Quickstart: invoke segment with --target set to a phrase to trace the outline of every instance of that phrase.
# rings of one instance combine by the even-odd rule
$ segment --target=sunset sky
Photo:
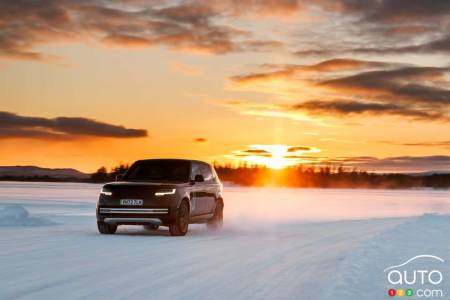
[[[369,1],[339,0],[302,1],[224,0],[201,1],[85,0],[0,1],[0,165],[35,165],[45,167],[71,167],[90,173],[103,165],[109,167],[143,158],[166,157],[190,158],[222,162],[251,162],[278,168],[297,163],[342,164],[371,171],[403,171],[450,170],[450,0],[389,0]]]

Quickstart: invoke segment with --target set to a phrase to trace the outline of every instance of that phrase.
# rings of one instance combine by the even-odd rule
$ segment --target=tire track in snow
[[[443,274],[448,286],[448,280],[450,280],[450,241],[448,237],[450,230],[450,216],[426,214],[420,217],[412,218],[402,224],[382,232],[362,242],[345,256],[336,273],[330,280],[330,284],[324,293],[321,299],[350,300],[363,299],[374,300],[385,299],[390,288],[403,288],[407,286],[394,286],[388,282],[384,268],[401,263],[417,255],[424,254],[435,255],[444,259],[447,263],[440,264],[439,269]],[[421,264],[427,269],[427,261]]]

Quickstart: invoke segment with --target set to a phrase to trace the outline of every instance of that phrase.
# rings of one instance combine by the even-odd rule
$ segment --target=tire
[[[151,224],[147,224],[149,225],[145,225],[143,226],[146,230],[151,231],[155,231],[159,229],[159,225]]]
[[[206,222],[208,229],[213,230],[218,230],[222,228],[223,226],[223,213],[224,205],[222,200],[219,200],[219,201],[216,206],[215,213],[214,211],[214,216],[209,220]]]
[[[188,230],[189,220],[189,207],[186,201],[184,199],[177,211],[177,215],[175,221],[170,224],[169,227],[169,231],[171,236],[185,236]]]
[[[114,234],[116,231],[118,226],[117,225],[109,224],[102,222],[97,222],[98,230],[101,234]]]

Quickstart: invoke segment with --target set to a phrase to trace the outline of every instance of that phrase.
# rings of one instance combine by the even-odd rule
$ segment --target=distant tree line
[[[114,167],[108,172],[106,167],[103,166],[99,168],[96,172],[91,175],[90,181],[92,182],[99,183],[113,181],[115,180],[117,175],[125,173],[127,169],[128,171],[129,165],[127,164],[121,164],[118,166]]]
[[[450,174],[442,174],[422,175],[391,173],[387,174],[371,173],[355,169],[347,169],[342,166],[309,166],[301,165],[280,169],[274,169],[258,166],[240,166],[235,168],[228,165],[223,166],[215,164],[215,168],[222,181],[226,181],[245,186],[271,186],[294,187],[323,188],[384,188],[391,189],[414,188],[450,188]]]
[[[46,175],[26,176],[21,176],[3,175],[5,176],[0,176],[0,181],[17,181],[38,182],[81,182],[83,181],[79,179],[74,177],[67,177],[63,178],[59,177],[54,177]]]
[[[223,181],[245,186],[269,186],[292,187],[325,188],[384,188],[391,189],[414,188],[450,188],[450,174],[443,174],[421,175],[391,173],[387,174],[371,173],[355,169],[349,169],[342,166],[329,166],[299,165],[282,169],[274,169],[261,166],[244,164],[236,167],[231,165],[223,165],[215,163],[214,166],[221,180]],[[122,164],[113,168],[108,172],[106,168],[102,167],[90,177],[92,182],[102,182],[113,181],[118,174],[122,174],[128,169],[128,165]]]
[[[281,169],[273,169],[261,166],[244,164],[237,166],[227,165],[223,165],[215,163],[214,166],[220,178],[223,182],[228,182],[244,186],[268,186],[291,187],[326,188],[380,188],[395,189],[418,188],[450,188],[450,173],[444,174],[432,174],[428,175],[391,173],[387,174],[375,173],[371,173],[364,171],[337,166],[298,165]],[[1,176],[0,180],[17,181],[77,182],[101,183],[114,181],[117,175],[125,173],[130,166],[126,164],[121,164],[108,170],[106,167],[101,167],[87,179],[71,178],[59,178],[47,176]]]

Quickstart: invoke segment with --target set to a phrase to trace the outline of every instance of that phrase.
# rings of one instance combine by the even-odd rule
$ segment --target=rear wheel
[[[223,227],[223,213],[224,205],[222,200],[220,199],[217,204],[216,207],[214,214],[214,215],[211,219],[207,221],[207,225],[208,229],[213,230],[217,230]]]
[[[109,224],[108,224],[104,222],[97,222],[98,230],[101,234],[113,234],[115,233],[117,229],[117,225]]]
[[[177,211],[177,215],[175,221],[170,224],[169,227],[169,231],[172,237],[173,236],[185,236],[188,230],[189,220],[189,207],[186,201],[182,201],[181,205],[180,206]]]

